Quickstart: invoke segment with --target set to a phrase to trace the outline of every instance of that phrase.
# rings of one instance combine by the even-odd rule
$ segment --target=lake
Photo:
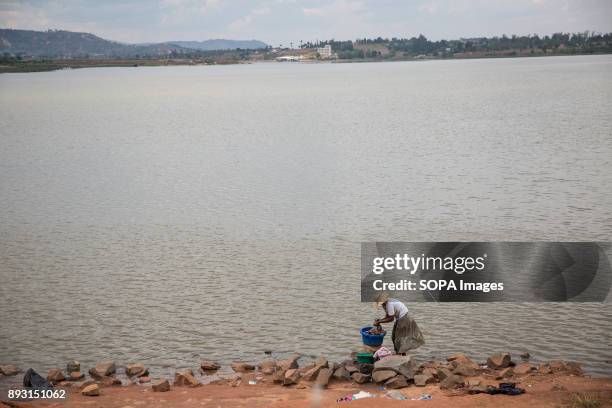
[[[360,241],[610,241],[612,236],[612,56],[559,57],[347,64],[297,64],[267,63],[225,66],[105,68],[0,75],[0,357],[0,361],[43,371],[77,358],[85,367],[108,357],[120,363],[143,361],[157,375],[172,372],[173,368],[196,367],[201,357],[227,363],[239,359],[258,361],[268,349],[277,357],[294,351],[341,360],[360,347],[359,329],[382,314],[360,300]],[[505,303],[483,304],[417,303],[407,305],[424,332],[427,344],[416,352],[419,359],[444,357],[460,350],[481,361],[494,351],[530,352],[535,360],[566,359],[581,361],[592,375],[612,375],[612,304]]]

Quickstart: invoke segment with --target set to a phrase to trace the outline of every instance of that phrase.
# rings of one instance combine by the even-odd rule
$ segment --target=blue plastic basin
[[[380,334],[372,334],[366,333],[374,327],[370,326],[367,326],[362,328],[360,332],[362,337],[362,340],[365,345],[372,346],[380,346],[383,342],[384,337],[386,333],[387,332]]]

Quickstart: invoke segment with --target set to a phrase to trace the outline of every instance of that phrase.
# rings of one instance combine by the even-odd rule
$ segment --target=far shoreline
[[[74,59],[38,60],[7,62],[0,62],[0,74],[48,72],[63,70],[91,68],[128,68],[151,67],[186,66],[214,66],[237,65],[266,64],[283,64],[287,65],[296,64],[347,64],[376,63],[441,61],[451,61],[497,59],[511,59],[534,58],[595,56],[612,55],[612,52],[595,52],[591,53],[571,53],[527,54],[513,55],[509,54],[487,55],[474,55],[451,57],[436,57],[387,59],[375,58],[345,59],[315,60],[306,60],[291,62],[285,62],[273,60],[244,60],[232,62],[214,63],[184,59]]]

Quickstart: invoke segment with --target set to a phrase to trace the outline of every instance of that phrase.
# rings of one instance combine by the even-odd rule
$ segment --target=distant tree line
[[[380,37],[372,39],[364,38],[354,41],[343,41],[329,40],[312,43],[306,42],[302,44],[302,48],[312,48],[321,47],[328,44],[332,46],[332,50],[341,58],[376,58],[381,57],[392,58],[398,55],[402,56],[413,57],[421,55],[430,56],[449,56],[460,53],[495,53],[513,51],[523,54],[527,52],[550,53],[612,53],[612,32],[604,34],[586,31],[581,33],[557,33],[541,37],[537,34],[521,36],[514,35],[510,36],[492,37],[464,38],[457,40],[445,40],[433,41],[429,40],[422,34],[417,37],[407,38],[384,38]],[[383,46],[387,49],[384,56],[380,51],[363,47],[357,49],[354,45],[362,45]]]

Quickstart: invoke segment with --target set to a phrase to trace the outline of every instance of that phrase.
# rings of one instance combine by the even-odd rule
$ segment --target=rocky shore
[[[137,406],[142,404],[135,400],[133,404],[114,405],[112,400],[118,396],[145,393],[151,401],[168,401],[169,396],[178,391],[179,395],[212,395],[221,392],[227,405],[209,400],[211,406],[240,406],[229,402],[232,395],[243,395],[238,389],[250,390],[251,394],[267,396],[261,400],[293,397],[310,401],[314,398],[325,403],[359,402],[353,395],[361,395],[370,402],[369,407],[392,401],[418,399],[447,400],[451,398],[466,397],[500,401],[519,402],[532,399],[532,384],[550,384],[547,391],[567,399],[572,397],[571,384],[592,384],[588,387],[591,397],[598,403],[612,403],[612,379],[592,379],[585,377],[579,363],[563,361],[552,361],[535,364],[529,361],[529,355],[522,355],[519,361],[514,361],[510,353],[500,352],[488,357],[486,361],[476,362],[463,353],[454,354],[443,361],[418,362],[412,356],[390,355],[371,364],[358,362],[354,357],[341,362],[330,362],[324,357],[308,360],[297,353],[282,359],[268,359],[255,363],[237,361],[231,364],[232,374],[218,375],[222,366],[213,361],[201,361],[196,371],[190,369],[177,371],[172,378],[150,378],[148,369],[144,364],[135,362],[120,366],[111,361],[101,362],[85,371],[77,360],[68,362],[64,369],[54,368],[43,376],[57,389],[66,389],[70,399],[60,404],[88,400],[95,406]],[[523,395],[492,395],[501,383],[514,383],[516,389],[524,390]],[[20,402],[8,401],[5,394],[0,399],[9,406],[37,406],[58,403],[52,401]],[[0,382],[3,377],[18,376],[20,370],[12,365],[0,365]],[[176,402],[168,406],[181,406],[179,397]],[[254,403],[248,406],[260,406]]]

